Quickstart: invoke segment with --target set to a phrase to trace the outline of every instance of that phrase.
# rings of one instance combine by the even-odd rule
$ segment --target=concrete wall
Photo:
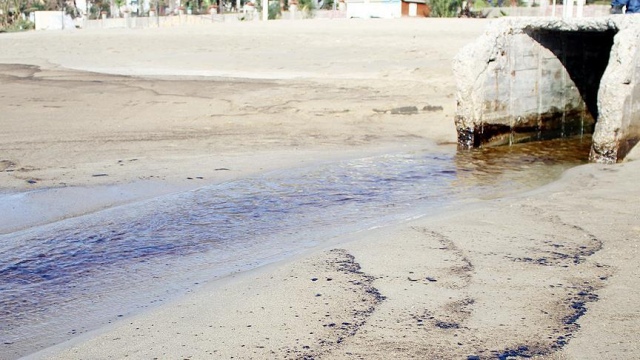
[[[639,21],[630,16],[564,20],[544,18],[501,19],[495,22],[479,40],[463,49],[453,61],[457,84],[457,103],[456,124],[460,147],[476,147],[484,145],[501,145],[527,141],[548,139],[594,132],[594,144],[591,157],[593,161],[610,162],[621,159],[637,140],[640,110],[640,88],[636,88],[638,56],[637,52],[638,38],[631,35],[623,39],[621,35],[628,31],[636,35]],[[631,79],[616,79],[620,68],[633,69]],[[625,56],[623,63],[609,60],[618,59],[619,53]],[[620,43],[629,45],[621,52]]]
[[[56,30],[71,29],[75,29],[75,25],[74,22],[69,15],[65,15],[62,11],[35,11],[35,30]]]
[[[134,17],[108,18],[96,20],[85,20],[83,24],[83,28],[90,29],[95,29],[100,28],[104,29],[117,28],[138,28],[161,27],[171,27],[187,25],[209,24],[210,23],[228,21],[238,21],[238,14],[233,14],[221,15],[217,14],[209,15],[181,15],[153,17]]]
[[[246,21],[260,21],[259,13],[256,12],[249,20],[244,14],[240,13],[211,14],[205,15],[181,15],[141,17],[134,17],[110,18],[95,20],[85,20],[82,24],[81,28],[92,29],[131,28],[173,27],[197,25],[226,22],[238,22],[244,16]],[[314,12],[314,18],[346,18],[346,11],[319,10]],[[284,12],[281,19],[291,20],[304,19],[299,10],[295,16],[290,12]]]

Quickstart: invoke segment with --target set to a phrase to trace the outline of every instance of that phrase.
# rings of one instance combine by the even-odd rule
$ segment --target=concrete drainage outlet
[[[501,145],[587,134],[593,134],[593,143],[588,157],[594,162],[612,163],[623,159],[640,138],[640,74],[638,67],[640,35],[640,18],[629,16],[612,16],[608,17],[559,20],[552,18],[506,18],[495,21],[478,40],[462,49],[453,61],[457,90],[457,110],[455,120],[460,148]]]

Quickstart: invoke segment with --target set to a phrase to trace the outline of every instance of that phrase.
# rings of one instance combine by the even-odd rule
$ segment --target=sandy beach
[[[434,148],[455,144],[455,84],[450,62],[459,49],[479,36],[490,20],[449,19],[351,20],[328,20],[219,23],[175,28],[90,30],[0,34],[0,76],[0,234],[6,234],[100,210],[276,170],[402,150]],[[221,358],[252,359],[475,359],[532,357],[543,359],[635,359],[640,357],[640,268],[637,262],[640,231],[637,178],[640,170],[634,151],[624,163],[609,166],[590,164],[573,168],[555,182],[523,194],[475,202],[437,214],[336,238],[293,258],[212,281],[181,298],[83,334],[52,347],[20,353],[34,359],[198,359]],[[11,343],[4,343],[3,357],[17,357]]]

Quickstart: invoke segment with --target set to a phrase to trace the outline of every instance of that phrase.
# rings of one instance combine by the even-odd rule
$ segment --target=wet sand
[[[0,35],[0,47],[11,50],[0,54],[0,111],[3,130],[0,134],[0,180],[3,202],[1,230],[7,232],[132,201],[243,177],[263,171],[396,149],[454,142],[454,82],[449,63],[459,48],[479,35],[488,22],[462,19],[382,21],[334,20],[219,24],[169,29],[125,30],[6,34]],[[290,260],[218,280],[179,300],[35,354],[34,358],[281,358],[491,358],[523,355],[554,359],[638,358],[640,351],[640,308],[634,300],[640,291],[637,242],[640,235],[637,178],[640,168],[634,161],[612,166],[586,165],[570,170],[561,180],[527,194],[483,202],[401,224],[351,235]],[[417,113],[409,114],[394,109],[416,106]]]

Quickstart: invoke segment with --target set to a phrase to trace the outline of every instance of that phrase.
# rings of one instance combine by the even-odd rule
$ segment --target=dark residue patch
[[[544,355],[546,352],[540,349],[532,348],[526,345],[521,345],[517,347],[512,349],[507,349],[501,352],[494,352],[495,358],[501,360],[505,360],[516,357],[529,358],[539,355]]]
[[[551,249],[542,249],[545,256],[533,257],[525,257],[509,258],[514,261],[529,263],[545,266],[559,266],[566,267],[570,265],[579,265],[585,262],[588,257],[594,254],[602,248],[602,241],[582,227],[564,222],[557,217],[551,217],[549,220],[554,223],[574,230],[587,239],[578,245],[562,244],[555,242],[545,242]],[[563,252],[558,251],[558,249],[563,249]]]
[[[568,314],[562,318],[558,328],[553,331],[556,335],[554,340],[550,344],[520,345],[509,347],[503,350],[495,350],[491,352],[494,355],[491,357],[503,360],[514,358],[529,358],[537,356],[545,356],[557,351],[567,345],[580,326],[577,322],[587,311],[586,303],[598,301],[598,296],[594,293],[595,289],[589,285],[580,290],[573,296],[566,300],[568,307]]]
[[[17,165],[15,162],[8,160],[0,160],[0,171],[12,172]]]
[[[476,148],[486,146],[505,145],[533,141],[547,140],[593,133],[595,121],[590,112],[580,108],[568,109],[551,108],[548,112],[519,117],[513,125],[505,125],[511,122],[507,119],[496,120],[492,123],[481,122],[469,128],[458,128],[458,146],[462,149]],[[485,105],[493,111],[501,112],[506,104],[492,102]],[[456,123],[462,124],[466,122],[463,116],[457,116]]]
[[[580,291],[579,291],[571,301],[571,305],[570,306],[573,311],[574,312],[567,316],[563,320],[564,325],[574,325],[578,328],[577,320],[581,317],[587,312],[586,303],[590,302],[594,302],[598,300],[598,295],[594,293],[594,288],[588,287]]]
[[[460,328],[460,324],[454,322],[436,321],[434,325],[439,328],[444,329],[458,329]]]
[[[361,271],[360,264],[356,262],[354,256],[341,249],[334,249],[329,252],[331,259],[327,261],[327,265],[333,270],[348,276],[348,283],[354,286],[361,300],[354,304],[351,320],[347,321],[333,322],[327,322],[322,326],[329,331],[328,335],[318,339],[315,346],[300,347],[286,350],[285,358],[300,359],[314,359],[322,356],[328,354],[343,343],[349,338],[355,336],[361,327],[364,326],[368,319],[375,310],[377,305],[384,301],[385,297],[372,284],[375,278]],[[318,278],[314,277],[311,281],[318,281]],[[332,281],[334,278],[327,278],[327,281]]]
[[[418,108],[415,106],[407,106],[403,107],[400,107],[392,109],[391,109],[390,113],[393,115],[411,115],[418,114]]]
[[[379,113],[389,113],[393,115],[414,115],[419,113],[418,107],[414,106],[405,106],[403,107],[399,107],[391,109],[373,109],[374,112]]]
[[[453,330],[464,329],[469,330],[462,325],[470,315],[472,310],[469,307],[475,303],[475,300],[471,298],[466,298],[460,300],[451,302],[445,305],[445,307],[436,313],[442,318],[438,318],[430,311],[425,311],[421,314],[415,315],[411,315],[415,321],[417,326],[424,326],[427,321],[433,328],[437,328],[445,330]]]
[[[433,112],[438,111],[442,111],[443,109],[443,107],[441,106],[435,106],[427,105],[422,108],[423,111]]]

